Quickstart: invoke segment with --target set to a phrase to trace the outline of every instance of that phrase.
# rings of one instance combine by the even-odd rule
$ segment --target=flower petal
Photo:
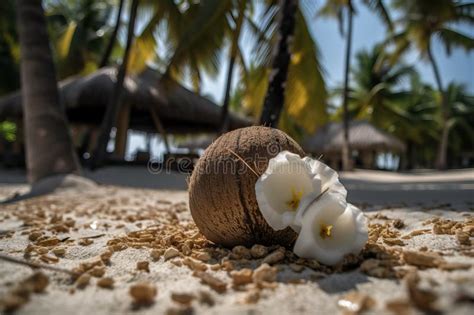
[[[341,194],[343,198],[347,198],[347,191],[344,186],[340,183],[338,173],[327,165],[317,159],[313,159],[309,157],[306,157],[302,159],[309,165],[311,169],[311,173],[320,175],[322,185],[321,187],[321,191],[327,189],[333,192]]]
[[[326,250],[325,245],[316,230],[318,227],[319,223],[324,221],[327,224],[336,221],[339,216],[344,212],[347,205],[345,200],[336,198],[332,195],[328,195],[324,195],[317,201],[318,205],[309,207],[303,217],[301,230],[294,247],[294,253],[303,258],[317,259],[319,261],[326,264],[332,264],[338,261],[343,257],[342,253],[336,250]]]
[[[368,238],[367,227],[367,222],[361,211],[354,206],[349,204],[338,194],[326,194],[308,207],[302,218],[302,222],[301,231],[295,244],[294,251],[299,257],[316,259],[321,262],[328,265],[333,265],[341,261],[346,254],[359,252],[365,244]]]
[[[356,233],[354,238],[354,242],[352,246],[352,253],[357,254],[364,247],[368,240],[368,221],[360,209],[351,204],[347,204],[351,209],[356,228]]]
[[[291,209],[291,205],[297,207],[301,198],[313,190],[313,176],[310,172],[310,168],[298,155],[285,151],[281,151],[275,158],[271,159],[265,172],[256,182],[255,189],[258,204],[261,212],[267,222],[273,229],[278,230],[286,228],[293,222],[293,218],[296,213],[296,209]],[[293,204],[289,204],[295,197],[296,194],[298,197]]]

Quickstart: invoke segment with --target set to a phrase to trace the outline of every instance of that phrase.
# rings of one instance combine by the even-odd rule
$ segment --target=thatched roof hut
[[[221,108],[209,100],[189,90],[177,83],[168,81],[163,83],[160,73],[152,69],[148,68],[141,73],[133,76],[127,76],[124,82],[124,104],[131,105],[129,128],[144,131],[156,131],[155,126],[151,116],[149,106],[154,107],[167,132],[174,133],[214,132],[219,129],[221,121]],[[107,105],[113,93],[117,70],[110,67],[101,69],[94,73],[83,77],[78,76],[66,79],[59,83],[60,96],[69,121],[73,124],[85,124],[99,126],[102,120]],[[18,119],[22,116],[21,93],[15,92],[0,99],[0,121],[7,119]],[[231,113],[230,120],[230,130],[251,125],[251,121]]]
[[[366,121],[351,121],[349,128],[349,142],[352,150],[365,151],[382,151],[401,152],[405,151],[405,144],[392,135],[377,128]],[[341,152],[343,141],[343,127],[342,123],[337,123],[333,122],[325,125],[317,130],[315,134],[304,139],[302,145],[306,152],[329,155]]]

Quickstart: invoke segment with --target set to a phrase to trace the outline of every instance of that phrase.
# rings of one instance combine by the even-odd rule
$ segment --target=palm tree
[[[459,164],[459,161],[455,161],[454,157],[459,157],[463,151],[470,151],[474,146],[474,96],[468,94],[466,87],[467,86],[451,82],[446,89],[446,97],[450,112],[450,117],[447,124],[448,149],[448,153],[454,158],[449,160]],[[454,164],[455,167],[459,165]]]
[[[472,24],[474,20],[474,3],[462,3],[452,0],[441,0],[437,1],[421,0],[417,1],[403,0],[394,0],[393,4],[394,8],[399,9],[401,18],[396,22],[401,26],[401,31],[395,34],[391,38],[395,44],[395,50],[393,54],[393,61],[397,60],[401,55],[413,45],[420,52],[421,56],[429,61],[432,67],[437,87],[441,94],[442,124],[442,132],[438,147],[438,151],[436,164],[437,168],[442,169],[446,168],[446,162],[448,142],[450,111],[439,68],[433,54],[432,47],[432,40],[435,38],[441,39],[449,56],[452,47],[458,47],[463,48],[468,51],[474,48],[474,39],[452,28],[452,24],[463,22]]]
[[[222,107],[221,122],[222,120],[221,129],[221,133],[226,132],[228,128],[229,120],[229,113],[230,93],[235,63],[240,51],[239,44],[239,40],[241,32],[244,19],[246,6],[250,3],[249,1],[240,0],[238,3],[238,8],[236,16],[230,12],[230,18],[235,22],[235,27],[231,31],[231,39],[229,57],[229,64],[226,81],[224,99]],[[242,65],[243,63],[242,59],[241,61]]]
[[[79,172],[80,168],[76,157],[63,110],[60,105],[55,72],[49,41],[46,23],[42,6],[40,0],[17,0],[17,16],[21,56],[21,75],[22,97],[26,143],[28,178],[31,184],[50,175]]]
[[[198,87],[202,70],[211,75],[217,74],[219,67],[219,56],[226,38],[230,41],[229,59],[234,61],[234,67],[228,68],[225,95],[230,95],[231,80],[235,65],[239,65],[241,70],[240,76],[247,82],[248,70],[244,63],[238,40],[243,28],[251,33],[255,43],[255,62],[265,73],[272,62],[271,52],[277,41],[278,22],[276,16],[281,11],[277,0],[267,1],[263,6],[264,16],[261,24],[253,21],[254,4],[249,0],[227,1],[212,0],[198,3],[190,1],[185,10],[178,5],[172,5],[172,1],[165,6],[160,2],[153,3],[153,6],[162,5],[162,10],[155,9],[152,17],[142,33],[137,38],[137,43],[142,40],[143,46],[148,46],[155,39],[165,43],[172,54],[168,56],[154,56],[154,60],[164,73],[164,77],[169,76],[181,82],[184,73],[188,73],[194,85]],[[298,8],[296,18],[296,27],[292,48],[293,56],[290,61],[289,73],[286,89],[285,111],[289,111],[292,117],[310,131],[326,120],[325,105],[326,92],[321,69],[317,58],[319,53],[300,9]],[[264,94],[252,101],[252,112],[260,114]],[[153,30],[160,27],[161,20],[165,20],[170,27],[164,32],[158,32],[152,37]],[[227,97],[224,97],[223,114],[224,126],[228,105]],[[266,91],[268,72],[264,77],[263,91]],[[283,119],[286,123],[292,119]],[[242,91],[242,83],[238,89]],[[312,115],[307,115],[306,110]]]
[[[296,14],[298,6],[298,0],[284,0],[281,5],[280,20],[278,30],[278,41],[276,44],[275,56],[274,54],[270,76],[269,83],[266,94],[259,123],[271,127],[275,127],[277,126],[284,103],[284,99],[285,89],[290,61],[291,53],[290,54],[289,40],[293,35],[295,27]]]
[[[440,124],[437,115],[440,107],[435,105],[436,93],[430,85],[422,82],[419,75],[415,72],[410,78],[410,83],[405,98],[395,103],[400,116],[392,115],[390,125],[387,127],[390,132],[406,143],[407,149],[406,153],[402,160],[403,169],[409,169],[417,167],[421,167],[428,168],[433,167],[431,162],[434,158],[434,152],[432,148],[436,146],[436,142],[439,137]]]
[[[316,41],[311,34],[305,16],[312,16],[315,10],[310,6],[312,2],[308,1],[297,7],[295,19],[295,28],[290,45],[291,55],[288,70],[288,75],[285,83],[284,104],[278,126],[296,138],[300,138],[304,132],[313,132],[318,127],[327,122],[326,101],[327,93],[322,66],[319,62],[320,54]],[[240,99],[241,109],[259,120],[261,114],[270,76],[273,56],[272,52],[278,40],[278,15],[281,7],[274,2],[266,6],[263,10],[263,14],[255,17],[261,22],[257,23],[250,19],[246,19],[248,28],[252,30],[255,38],[254,51],[250,58],[249,65],[245,70],[235,92],[233,102],[235,107],[236,96]]]
[[[345,59],[344,82],[343,97],[343,130],[342,163],[343,170],[349,170],[351,167],[350,158],[349,135],[349,121],[350,119],[348,111],[349,75],[352,40],[353,22],[353,16],[356,12],[352,0],[328,0],[318,13],[323,16],[336,17],[338,20],[341,35],[343,35],[344,11],[346,11],[348,19],[346,27],[347,31]],[[392,27],[391,20],[382,0],[366,0],[363,2],[376,12],[383,20],[391,31]]]
[[[119,3],[117,14],[113,29],[109,39],[109,41],[104,52],[101,60],[99,64],[99,68],[102,68],[107,66],[117,37],[121,22],[122,13],[124,5],[125,0],[120,0]]]
[[[383,45],[375,45],[371,51],[364,50],[357,52],[354,66],[351,71],[353,79],[350,90],[348,94],[348,111],[350,116],[360,119],[367,119],[380,128],[389,130],[396,118],[405,115],[402,105],[409,97],[410,91],[401,90],[398,85],[403,81],[408,80],[416,73],[413,67],[400,63],[393,65],[390,63],[385,54]]]
[[[128,60],[134,36],[135,24],[138,7],[138,0],[133,0],[131,4],[127,34],[126,45],[121,64],[118,70],[117,79],[115,84],[113,96],[110,101],[106,109],[106,112],[103,119],[97,145],[93,157],[92,164],[92,168],[96,168],[102,164],[107,154],[107,146],[110,136],[111,130],[117,120],[117,116],[120,110],[122,101],[123,85],[125,77],[127,72]]]
[[[362,50],[357,53],[351,72],[353,79],[349,90],[348,103],[348,113],[350,117],[367,120],[376,126],[396,136],[405,142],[411,153],[414,142],[418,145],[423,143],[419,131],[428,124],[424,121],[422,125],[418,120],[425,111],[419,111],[418,107],[421,101],[418,95],[422,94],[420,89],[412,85],[412,90],[404,90],[400,88],[400,83],[407,81],[412,82],[417,73],[412,67],[399,63],[395,65],[390,63],[384,49],[384,45],[380,44],[374,46],[370,51]],[[336,117],[342,117],[344,108],[339,107],[336,112]],[[405,156],[403,165],[407,167],[409,162]],[[342,94],[342,88],[335,91],[336,94]],[[432,131],[437,131],[436,127],[430,126]],[[433,115],[430,120],[435,120]]]
[[[229,54],[229,60],[222,113],[221,133],[226,131],[228,123],[228,110],[234,69],[237,62],[243,67],[242,55],[239,45],[239,40],[244,20],[252,9],[253,5],[251,1],[247,0],[225,1],[211,0],[198,3],[192,2],[187,3],[188,8],[182,12],[181,7],[177,4],[155,9],[155,14],[148,24],[147,28],[137,40],[148,38],[147,42],[152,41],[151,31],[166,19],[170,26],[165,34],[165,40],[173,53],[160,62],[164,65],[164,77],[169,76],[178,81],[183,79],[183,74],[187,72],[192,80],[195,90],[199,90],[202,70],[214,77],[218,73],[220,52],[226,38],[230,40]],[[167,14],[160,13],[165,10]]]

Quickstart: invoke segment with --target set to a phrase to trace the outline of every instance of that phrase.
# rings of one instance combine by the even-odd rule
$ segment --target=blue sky
[[[326,81],[329,88],[342,85],[343,80],[345,41],[340,35],[337,22],[332,19],[324,19],[311,14],[306,18],[311,26],[311,31],[321,51],[321,60],[326,72]],[[455,49],[448,58],[443,47],[439,41],[433,40],[435,58],[439,66],[444,86],[453,81],[465,84],[470,92],[474,94],[474,52],[467,53],[463,50]],[[354,19],[352,61],[356,52],[362,49],[370,49],[385,38],[385,28],[379,19],[357,0],[357,14]],[[221,71],[216,79],[205,76],[201,92],[221,104],[223,99],[226,72],[228,67],[227,54],[222,54]],[[427,62],[420,59],[417,53],[413,51],[406,55],[405,61],[414,64],[424,81],[434,85],[434,78],[431,66]],[[251,50],[250,45],[244,35],[240,45],[249,56]],[[466,26],[456,27],[467,35],[474,36],[474,28]],[[322,5],[323,1],[317,1],[316,10]]]

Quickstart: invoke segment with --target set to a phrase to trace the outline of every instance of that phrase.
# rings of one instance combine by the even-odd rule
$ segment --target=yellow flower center
[[[292,196],[290,200],[286,202],[286,203],[290,209],[290,210],[295,211],[298,207],[303,194],[303,191],[297,191],[297,190],[293,188],[291,190],[292,192]]]
[[[323,223],[320,226],[320,233],[319,233],[321,238],[324,239],[331,237],[333,226],[334,225],[327,225]]]

